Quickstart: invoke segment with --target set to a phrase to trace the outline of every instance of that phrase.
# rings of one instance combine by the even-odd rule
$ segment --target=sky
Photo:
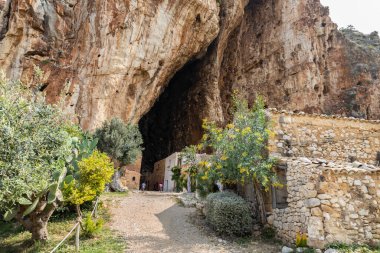
[[[352,25],[358,30],[366,34],[376,31],[380,32],[380,0],[321,0],[321,3],[325,6],[329,6],[330,11],[330,15],[333,21],[338,24],[339,27],[347,27],[348,25]]]

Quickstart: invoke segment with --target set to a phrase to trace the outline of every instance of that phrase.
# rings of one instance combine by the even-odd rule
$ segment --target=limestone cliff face
[[[341,114],[348,116],[376,119],[380,118],[380,57],[379,50],[352,42],[343,35],[329,17],[328,9],[322,6],[318,0],[270,0],[251,0],[239,2],[222,1],[221,10],[221,25],[218,37],[210,46],[206,55],[198,61],[189,64],[176,75],[159,101],[141,122],[148,144],[145,154],[154,161],[182,148],[191,143],[197,143],[201,136],[201,124],[203,117],[215,120],[223,124],[229,119],[230,101],[234,88],[251,101],[259,94],[263,96],[269,106],[281,109],[296,110],[312,113]],[[161,120],[160,112],[165,111],[165,120]],[[240,11],[230,12],[232,5]],[[171,111],[165,108],[176,108]],[[229,20],[226,24],[222,20]]]
[[[45,71],[44,86],[49,102],[56,102],[63,91],[70,113],[76,113],[82,126],[86,128],[93,129],[106,119],[116,115],[127,121],[137,122],[144,113],[151,107],[174,73],[186,63],[204,53],[208,46],[219,33],[219,8],[216,0],[146,0],[142,1],[130,0],[80,0],[0,0],[0,65],[11,78],[19,78],[28,83],[33,76],[34,64],[39,66]]]
[[[217,52],[217,59],[223,62],[219,65],[208,59],[213,59],[215,52],[211,50],[200,65],[207,69],[207,73],[200,71],[199,78],[192,87],[189,98],[193,98],[194,91],[202,91],[205,104],[210,104],[202,115],[219,120],[228,116],[228,111],[231,94],[234,89],[238,90],[251,101],[259,94],[265,97],[268,106],[284,109],[305,111],[311,113],[342,114],[347,116],[362,117],[371,119],[380,118],[380,50],[376,50],[371,46],[361,45],[347,39],[337,28],[328,15],[328,9],[322,6],[319,1],[311,0],[304,1],[276,0],[271,1],[257,0],[250,0],[246,7],[241,21],[227,39],[226,50]],[[221,117],[208,107],[221,108],[225,117]]]
[[[230,90],[235,88],[246,93],[248,98],[252,99],[258,93],[265,97],[269,106],[273,107],[319,113],[336,114],[343,114],[349,116],[371,118],[380,118],[380,52],[369,46],[356,44],[346,39],[329,17],[328,9],[320,5],[319,1],[311,0],[302,1],[278,0],[269,1],[259,0],[251,0],[245,11],[243,21],[230,38],[220,71],[222,75],[219,82],[222,100],[226,101],[230,94]]]
[[[43,89],[47,92],[49,102],[55,102],[64,93],[68,111],[77,114],[82,127],[93,129],[106,119],[117,116],[127,121],[139,122],[147,144],[145,156],[150,156],[150,163],[191,143],[196,143],[201,135],[201,120],[206,117],[222,123],[228,121],[231,93],[236,88],[251,101],[259,94],[264,96],[268,106],[282,109],[380,119],[380,44],[366,45],[347,39],[348,35],[339,31],[328,15],[328,9],[322,6],[318,0],[133,0],[5,0],[0,0],[0,65],[10,77],[20,78],[26,82],[33,78],[33,64],[39,65],[45,72]],[[374,34],[374,41],[379,38]]]
[[[155,161],[159,160],[173,152],[181,150],[184,146],[198,142],[202,135],[202,119],[207,118],[212,118],[219,121],[224,121],[224,115],[222,107],[223,103],[229,103],[229,101],[222,101],[219,88],[220,70],[223,59],[223,55],[232,32],[241,23],[246,5],[249,0],[224,0],[220,2],[220,31],[217,37],[209,47],[207,53],[201,58],[186,64],[171,80],[167,88],[152,108],[140,121],[140,128],[144,137],[145,148],[142,163],[143,169],[150,169]]]

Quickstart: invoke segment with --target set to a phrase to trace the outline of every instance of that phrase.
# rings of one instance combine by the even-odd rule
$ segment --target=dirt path
[[[141,253],[155,252],[186,253],[190,252],[203,253],[210,252],[214,253],[235,252],[265,253],[278,252],[278,248],[273,246],[255,242],[251,242],[243,246],[234,243],[223,241],[215,236],[203,232],[197,227],[189,222],[189,215],[196,210],[193,208],[185,208],[177,205],[173,196],[154,192],[146,192],[144,193],[132,193],[128,196],[120,198],[113,199],[111,205],[112,222],[111,226],[125,237],[128,248],[126,252]]]

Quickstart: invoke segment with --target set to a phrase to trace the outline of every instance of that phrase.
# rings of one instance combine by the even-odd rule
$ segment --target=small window
[[[287,207],[288,205],[287,199],[288,195],[287,187],[286,172],[287,171],[285,166],[279,166],[277,169],[277,175],[279,182],[284,186],[280,188],[272,188],[272,204],[273,208],[283,209]]]
[[[134,177],[132,177],[132,181],[135,181],[137,179]]]

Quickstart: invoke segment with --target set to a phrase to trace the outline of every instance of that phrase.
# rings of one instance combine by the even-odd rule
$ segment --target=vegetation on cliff
[[[351,25],[350,25],[345,28],[340,28],[339,31],[350,41],[356,44],[356,45],[365,49],[369,49],[374,51],[378,53],[380,53],[380,39],[378,31],[375,31],[369,34],[364,34],[361,32],[355,29],[355,27]]]

